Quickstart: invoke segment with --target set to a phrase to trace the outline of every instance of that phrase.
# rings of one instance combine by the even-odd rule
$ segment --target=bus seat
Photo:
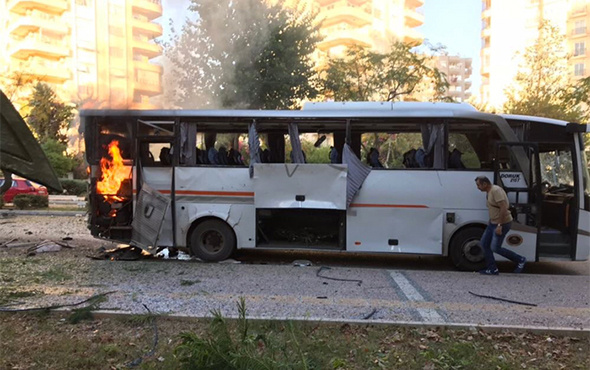
[[[270,160],[270,151],[269,149],[265,149],[263,150],[262,150],[260,158],[261,159],[261,163],[271,163]]]
[[[462,153],[456,148],[451,152],[449,152],[448,159],[448,168],[457,169],[464,169],[465,167],[461,159]]]
[[[221,146],[218,151],[217,156],[217,164],[222,165],[229,165],[228,156],[228,154],[226,148],[223,146]]]
[[[330,147],[329,157],[330,161],[332,164],[340,163],[338,159],[339,155],[337,154],[339,154],[337,149],[333,147]]]
[[[414,157],[417,165],[421,168],[427,167],[426,164],[426,154],[423,148],[420,148],[416,150]]]
[[[170,148],[164,147],[163,147],[160,152],[159,156],[160,164],[165,165],[171,165],[171,161]]]
[[[218,164],[217,157],[218,152],[217,151],[215,148],[212,147],[208,150],[207,157],[209,164]]]
[[[417,161],[416,160],[416,149],[410,149],[410,150],[403,154],[403,162],[402,162],[405,168],[418,168],[420,167]]]
[[[382,164],[379,160],[379,153],[375,148],[371,148],[367,156],[367,162],[371,167],[378,168],[383,168]]]
[[[228,153],[228,157],[230,164],[235,165],[244,165],[244,163],[241,154],[236,150],[232,148],[231,148]]]

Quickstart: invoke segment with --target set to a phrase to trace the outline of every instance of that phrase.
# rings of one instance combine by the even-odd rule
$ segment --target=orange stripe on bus
[[[232,192],[226,191],[228,192],[220,191],[199,191],[177,190],[176,193],[178,195],[191,195],[214,196],[234,196],[253,197],[255,192]],[[171,194],[171,190],[157,190],[163,194]],[[137,194],[137,190],[133,188],[133,194]]]
[[[353,207],[375,208],[428,208],[428,206],[424,205],[410,205],[388,204],[367,204],[351,203],[350,206]]]

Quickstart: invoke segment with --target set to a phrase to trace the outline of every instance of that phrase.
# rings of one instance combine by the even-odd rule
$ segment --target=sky
[[[472,84],[471,91],[473,95],[479,95],[479,88],[481,84],[480,67],[481,27],[481,0],[425,0],[424,5],[420,8],[425,17],[425,23],[418,29],[431,44],[440,44],[446,46],[450,55],[457,55],[473,59],[471,80]],[[170,18],[174,20],[174,25],[178,30],[182,25],[186,16],[191,14],[186,10],[191,0],[162,0],[164,14],[160,20],[164,28],[164,38],[166,38],[169,31],[168,23]]]
[[[473,95],[479,95],[479,88],[481,84],[480,65],[481,65],[479,56],[481,45],[481,0],[425,0],[424,4],[420,9],[423,11],[425,19],[424,24],[418,29],[431,44],[441,44],[447,47],[449,54],[473,59],[471,80],[472,84],[471,91]]]

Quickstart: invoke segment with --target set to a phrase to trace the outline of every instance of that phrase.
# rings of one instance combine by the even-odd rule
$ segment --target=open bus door
[[[519,251],[519,254],[525,255],[529,259],[538,260],[538,255],[541,230],[542,208],[541,182],[539,152],[537,144],[524,142],[498,142],[496,146],[496,159],[494,163],[494,182],[503,188],[507,194],[510,203],[512,215],[514,219],[511,231],[506,238],[506,244],[511,247],[517,247],[522,244],[537,247],[528,251]]]

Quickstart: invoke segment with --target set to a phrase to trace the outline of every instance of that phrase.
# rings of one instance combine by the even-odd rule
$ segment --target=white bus
[[[231,110],[90,110],[81,112],[85,133],[87,159],[91,170],[89,226],[93,235],[134,245],[152,253],[166,247],[184,248],[205,261],[228,259],[236,249],[288,249],[449,256],[459,270],[476,270],[484,267],[484,257],[478,241],[489,219],[484,195],[476,188],[474,179],[483,174],[506,189],[512,204],[515,221],[503,245],[532,261],[549,260],[587,260],[590,252],[590,183],[583,141],[588,126],[535,117],[486,114],[460,103],[309,103],[301,111]]]

